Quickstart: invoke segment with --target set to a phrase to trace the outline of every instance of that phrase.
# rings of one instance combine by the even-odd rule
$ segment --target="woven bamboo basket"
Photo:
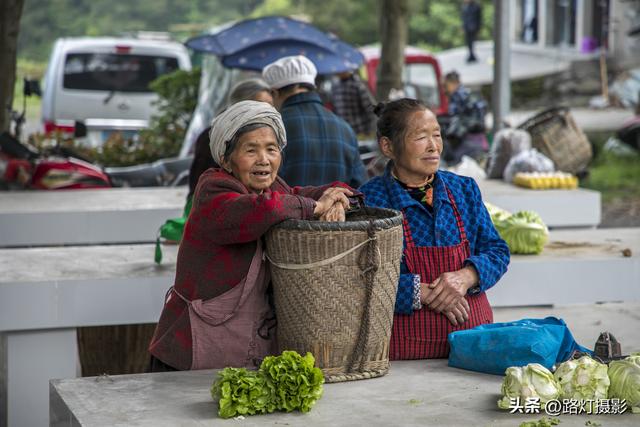
[[[558,170],[575,174],[584,171],[592,158],[592,148],[585,135],[576,123],[567,107],[555,107],[546,110],[527,120],[518,127],[527,131],[531,134],[533,147],[552,160]]]
[[[267,255],[270,262],[278,327],[277,337],[279,350],[295,350],[302,354],[308,351],[314,355],[317,365],[322,369],[327,383],[376,377],[387,373],[389,366],[389,349],[402,248],[402,216],[400,212],[387,209],[365,208],[358,212],[348,215],[345,223],[295,220],[288,220],[271,229],[266,237]]]
[[[112,375],[144,373],[148,369],[150,357],[147,348],[155,330],[156,324],[132,324],[124,325],[83,327],[77,329],[77,337],[82,376],[96,376],[104,374]]]

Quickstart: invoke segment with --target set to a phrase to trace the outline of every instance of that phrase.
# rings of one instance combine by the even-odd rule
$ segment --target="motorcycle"
[[[92,189],[120,187],[175,186],[188,184],[189,169],[194,156],[162,159],[152,163],[123,167],[111,167],[103,168],[94,164],[88,159],[57,142],[43,150],[38,150],[27,143],[20,142],[20,134],[25,121],[26,100],[21,113],[11,110],[11,118],[15,133],[3,132],[0,136],[0,189],[32,189],[49,190],[72,189]],[[30,81],[25,78],[23,91],[25,100],[27,96],[38,95],[40,91],[37,81]],[[86,136],[86,126],[81,122],[75,122],[74,137],[81,138]]]

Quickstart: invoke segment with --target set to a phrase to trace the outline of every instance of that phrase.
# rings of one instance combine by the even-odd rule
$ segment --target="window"
[[[430,108],[436,108],[440,106],[440,101],[438,89],[438,83],[435,70],[432,64],[426,63],[412,63],[410,64],[405,64],[404,71],[404,76],[405,92],[406,96],[418,99],[424,102]]]
[[[72,89],[103,91],[141,92],[152,92],[148,85],[159,76],[178,70],[178,63],[177,58],[156,56],[119,54],[72,53],[67,55],[65,62],[63,82],[63,88]]]

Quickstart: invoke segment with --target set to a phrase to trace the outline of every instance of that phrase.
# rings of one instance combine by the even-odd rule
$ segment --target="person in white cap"
[[[336,181],[345,182],[355,189],[366,181],[366,172],[359,154],[357,138],[350,126],[342,119],[325,108],[315,87],[316,67],[308,58],[300,55],[282,58],[266,66],[262,71],[263,78],[271,88],[275,106],[281,113],[289,143],[283,155],[283,163],[279,174],[284,180],[292,185],[321,185]]]

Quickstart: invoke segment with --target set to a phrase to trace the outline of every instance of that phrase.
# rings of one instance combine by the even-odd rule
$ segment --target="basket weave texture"
[[[317,365],[322,369],[327,383],[376,377],[387,373],[389,366],[389,349],[402,248],[402,213],[387,209],[365,208],[358,213],[349,215],[345,223],[293,220],[286,221],[271,229],[266,237],[267,255],[270,261],[278,326],[278,351],[293,350],[303,354],[308,351],[314,355]]]
[[[567,107],[555,107],[541,112],[523,123],[518,127],[527,131],[531,134],[533,147],[552,160],[558,170],[575,174],[586,169],[592,157],[592,148],[584,133],[577,125],[572,115]]]

